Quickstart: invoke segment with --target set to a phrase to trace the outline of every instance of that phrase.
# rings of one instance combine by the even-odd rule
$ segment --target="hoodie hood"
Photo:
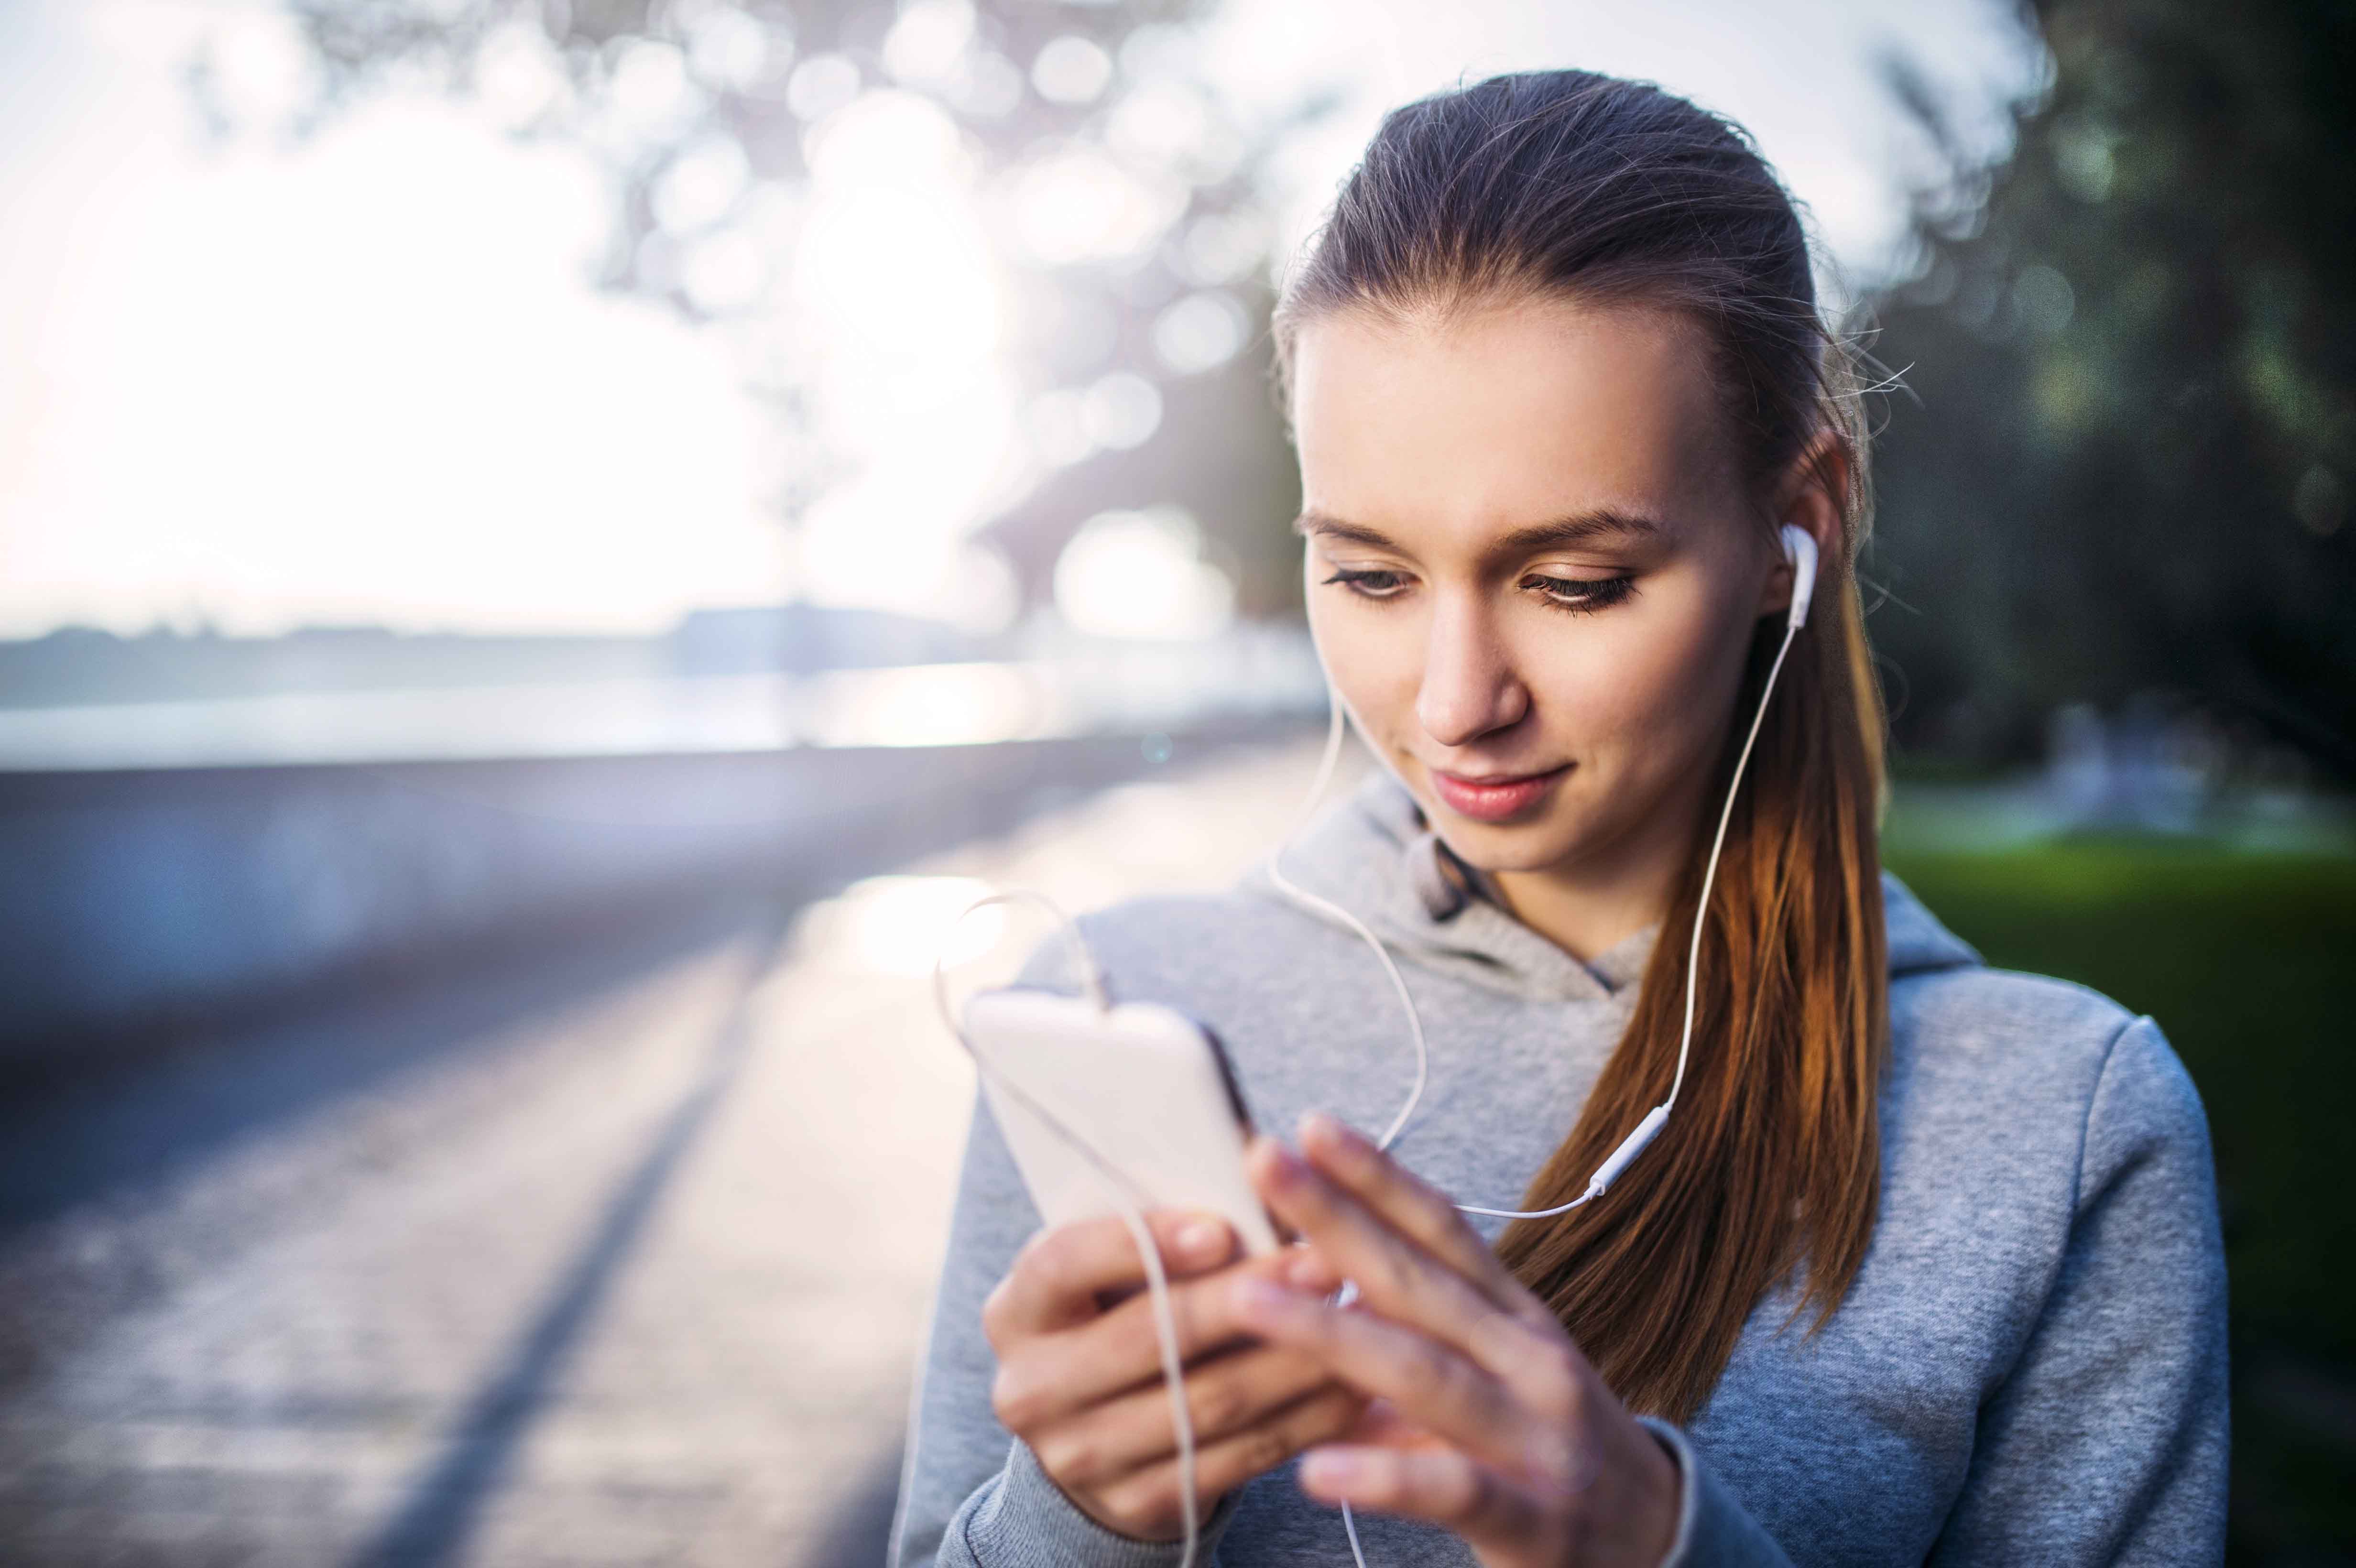
[[[1492,879],[1458,859],[1430,828],[1412,794],[1388,769],[1378,765],[1347,795],[1324,807],[1280,850],[1284,880],[1355,914],[1396,953],[1451,976],[1537,1001],[1608,999],[1640,979],[1660,928],[1649,925],[1588,962],[1576,958],[1508,912]],[[1979,955],[1943,925],[1897,879],[1885,871],[1882,880],[1890,976],[1980,964]],[[1266,858],[1244,875],[1239,887],[1340,926],[1328,912],[1296,900],[1274,881]]]

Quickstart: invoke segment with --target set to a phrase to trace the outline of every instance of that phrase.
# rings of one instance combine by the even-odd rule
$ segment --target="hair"
[[[1500,1258],[1550,1307],[1625,1404],[1682,1422],[1706,1403],[1761,1298],[1803,1275],[1786,1327],[1815,1307],[1811,1335],[1831,1316],[1860,1269],[1880,1197],[1877,1096],[1889,1043],[1888,977],[1878,847],[1886,727],[1854,570],[1872,514],[1858,350],[1819,315],[1808,245],[1796,206],[1741,127],[1651,84],[1569,69],[1498,75],[1390,112],[1286,281],[1272,317],[1277,385],[1289,416],[1295,344],[1304,325],[1343,312],[1395,323],[1537,299],[1665,310],[1701,328],[1747,499],[1771,535],[1780,486],[1796,475],[1825,485],[1842,512],[1843,539],[1826,556],[1815,613],[1798,634],[1732,815],[1700,954],[1693,1056],[1676,1114],[1640,1162],[1602,1198],[1552,1219],[1513,1221],[1495,1242]],[[1575,1125],[1525,1193],[1525,1208],[1549,1209],[1579,1196],[1591,1172],[1670,1088],[1710,816],[1698,828],[1623,1035]],[[1783,627],[1767,617],[1755,627],[1737,715],[1750,714]],[[1740,731],[1731,723],[1715,773],[1722,795]]]

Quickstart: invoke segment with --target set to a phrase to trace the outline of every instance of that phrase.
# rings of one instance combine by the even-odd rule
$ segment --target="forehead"
[[[1295,342],[1292,412],[1308,507],[1380,528],[1402,539],[1481,533],[1604,507],[1659,518],[1673,528],[1729,508],[1737,492],[1702,333],[1683,315],[1641,306],[1589,304],[1558,299],[1530,300],[1398,320],[1347,311],[1306,324]]]

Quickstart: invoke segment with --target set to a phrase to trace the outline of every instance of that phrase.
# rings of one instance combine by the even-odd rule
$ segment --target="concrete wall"
[[[391,965],[426,963],[484,944],[527,945],[720,893],[768,891],[798,898],[1019,819],[1049,800],[1152,770],[1163,746],[1115,734],[964,746],[801,748],[757,752],[147,771],[0,773],[0,1071],[35,1066],[42,1057]],[[1176,761],[1228,741],[1290,732],[1299,720],[1263,715],[1215,723],[1178,738]]]

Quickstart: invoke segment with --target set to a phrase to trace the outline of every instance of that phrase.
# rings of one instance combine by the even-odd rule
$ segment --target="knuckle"
[[[1406,1374],[1411,1387],[1426,1397],[1437,1401],[1444,1400],[1457,1392],[1457,1380],[1452,1361],[1436,1346],[1423,1342],[1418,1344],[1408,1364]]]
[[[1085,1485],[1096,1479],[1103,1472],[1103,1451],[1084,1434],[1060,1433],[1045,1438],[1033,1446],[1042,1467],[1057,1481],[1067,1486]]]
[[[1366,1400],[1351,1390],[1334,1391],[1312,1402],[1303,1420],[1299,1445],[1305,1446],[1346,1433],[1354,1427],[1365,1408]]]
[[[999,1281],[987,1295],[981,1306],[980,1321],[985,1335],[994,1349],[1002,1349],[1009,1334],[1008,1317],[1013,1287],[1012,1274]]]
[[[1402,1179],[1399,1189],[1402,1204],[1427,1233],[1434,1236],[1477,1235],[1449,1199],[1418,1178],[1407,1177]]]
[[[1580,1415],[1587,1393],[1580,1360],[1575,1349],[1558,1339],[1531,1345],[1520,1359],[1520,1370],[1514,1381],[1520,1396],[1557,1424]]]
[[[1058,1232],[1055,1227],[1042,1226],[1032,1231],[1017,1249],[1012,1263],[1011,1272],[1019,1273],[1034,1270],[1042,1254],[1047,1248],[1050,1242]]]
[[[1010,1432],[1022,1433],[1037,1427],[1043,1415],[1044,1386],[1020,1370],[1018,1363],[1002,1361],[991,1385],[991,1403],[1000,1421]]]
[[[1139,1377],[1150,1371],[1159,1380],[1162,1372],[1159,1333],[1146,1303],[1141,1298],[1122,1304],[1115,1312],[1125,1314],[1116,1332],[1106,1337],[1109,1353]],[[1179,1322],[1178,1349],[1182,1361],[1193,1353]]]
[[[1557,1413],[1568,1418],[1583,1413],[1587,1400],[1588,1390],[1580,1356],[1569,1345],[1557,1345],[1550,1348],[1543,1362],[1550,1397]]]
[[[1562,1322],[1544,1301],[1514,1281],[1515,1286],[1511,1311],[1515,1317],[1535,1331],[1551,1338],[1562,1335],[1565,1331]]]
[[[1283,1463],[1295,1450],[1288,1434],[1277,1427],[1264,1427],[1249,1435],[1239,1442],[1237,1452],[1238,1462],[1248,1475],[1258,1475]]]
[[[1226,1432],[1239,1424],[1248,1413],[1250,1391],[1238,1377],[1231,1375],[1205,1378],[1201,1388],[1194,1416],[1196,1425],[1205,1433]]]
[[[1289,1435],[1272,1424],[1233,1437],[1204,1455],[1198,1464],[1198,1494],[1224,1493],[1280,1465],[1298,1450]]]
[[[1415,1291],[1419,1282],[1418,1263],[1404,1246],[1394,1243],[1382,1245],[1380,1255],[1385,1276],[1391,1290],[1398,1296],[1407,1296]]]
[[[1482,1509],[1485,1495],[1484,1472],[1468,1463],[1446,1467],[1433,1487],[1434,1500],[1445,1515],[1460,1519],[1474,1517]]]
[[[1077,1237],[1070,1226],[1043,1231],[1027,1243],[1018,1258],[1018,1264],[1033,1281],[1058,1296],[1068,1291],[1077,1259]]]
[[[1146,1536],[1162,1528],[1167,1506],[1162,1499],[1166,1488],[1156,1475],[1122,1481],[1097,1492],[1098,1500],[1117,1530],[1131,1535]]]
[[[1217,1293],[1212,1304],[1215,1317],[1222,1324],[1239,1325],[1245,1320],[1239,1299],[1250,1280],[1266,1276],[1248,1270],[1235,1270],[1216,1282]]]
[[[1467,1349],[1476,1361],[1492,1366],[1504,1364],[1526,1366],[1530,1364],[1526,1337],[1520,1324],[1506,1314],[1493,1307],[1474,1307],[1464,1337]]]

